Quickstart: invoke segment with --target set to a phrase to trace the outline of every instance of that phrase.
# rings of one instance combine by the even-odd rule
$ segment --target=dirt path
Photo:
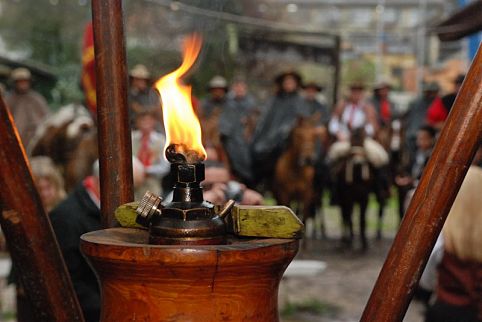
[[[378,242],[374,240],[374,229],[369,227],[370,247],[365,254],[357,250],[343,251],[339,246],[338,240],[339,232],[338,217],[334,208],[328,211],[327,227],[331,237],[327,240],[310,240],[305,244],[306,248],[301,250],[296,259],[311,259],[324,261],[327,265],[327,269],[315,276],[294,276],[283,279],[280,289],[280,303],[283,322],[315,322],[319,321],[330,322],[346,322],[359,321],[360,317],[389,249],[395,233],[397,222],[393,211],[388,211],[385,229],[385,238]],[[423,322],[422,312],[423,308],[419,302],[412,302],[404,321],[409,322]],[[375,220],[373,211],[370,212],[371,222]]]

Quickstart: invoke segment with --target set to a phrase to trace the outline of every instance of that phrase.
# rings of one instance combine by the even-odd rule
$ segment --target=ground
[[[398,219],[395,213],[395,205],[393,200],[386,210],[384,221],[384,238],[380,241],[375,240],[376,209],[374,204],[370,204],[368,231],[370,239],[370,248],[365,254],[358,250],[346,251],[341,250],[338,240],[339,236],[339,216],[338,209],[330,207],[325,210],[325,218],[327,223],[329,235],[327,240],[307,240],[295,260],[302,260],[311,259],[323,261],[327,264],[326,269],[322,272],[314,276],[301,276],[285,277],[281,283],[279,300],[282,319],[283,322],[353,322],[358,321],[382,266],[398,226]],[[404,321],[409,322],[423,322],[423,306],[417,302],[412,302]]]
[[[356,249],[349,251],[343,251],[339,246],[338,240],[340,234],[338,209],[334,207],[325,207],[325,217],[328,239],[305,239],[299,253],[294,260],[318,260],[326,263],[326,269],[316,275],[292,276],[285,276],[280,286],[279,301],[282,322],[353,322],[358,321],[386,256],[398,226],[398,219],[395,213],[395,201],[391,200],[386,209],[386,215],[384,221],[384,238],[380,241],[375,241],[376,214],[376,205],[371,201],[368,217],[368,235],[370,239],[370,246],[367,252],[363,253]],[[0,259],[0,322],[14,321],[14,288],[6,286],[6,276],[9,270],[9,260],[7,255],[3,254]],[[410,307],[404,321],[409,322],[423,322],[421,304],[414,302]]]

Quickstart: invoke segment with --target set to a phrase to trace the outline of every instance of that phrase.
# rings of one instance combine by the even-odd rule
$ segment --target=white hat
[[[147,66],[145,66],[141,64],[137,64],[139,65],[135,65],[133,69],[130,70],[129,75],[130,76],[134,78],[144,79],[148,79],[150,78],[150,74],[146,67]]]
[[[30,80],[31,78],[31,72],[26,68],[21,67],[14,69],[11,73],[11,79],[15,81],[24,80]]]
[[[210,81],[208,85],[209,89],[218,88],[228,89],[227,88],[227,82],[225,78],[221,76],[217,75],[218,76],[214,76]]]

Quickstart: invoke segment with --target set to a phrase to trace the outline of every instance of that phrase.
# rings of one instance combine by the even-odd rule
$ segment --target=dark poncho
[[[222,144],[228,156],[231,168],[234,174],[244,183],[249,184],[253,180],[251,155],[249,145],[249,143],[245,137],[244,132],[244,119],[255,109],[255,102],[253,98],[249,96],[242,98],[229,98],[220,118],[219,128]]]
[[[310,110],[305,101],[298,93],[286,93],[282,92],[270,100],[256,128],[252,144],[253,161],[257,168],[263,163],[268,163],[270,167],[273,167],[273,163],[279,156],[286,144],[287,140],[299,117],[305,117],[310,115]]]

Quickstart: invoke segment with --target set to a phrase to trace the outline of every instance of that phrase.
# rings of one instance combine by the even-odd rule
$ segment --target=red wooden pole
[[[16,276],[23,285],[36,317],[36,321],[84,321],[80,307],[75,294],[56,239],[48,218],[44,210],[32,179],[25,153],[12,118],[0,94],[0,206],[1,212],[0,223],[6,238],[10,254],[19,272]]]
[[[99,150],[101,185],[101,202],[102,222],[104,227],[112,226],[115,209],[120,205],[132,201],[134,197],[133,190],[131,133],[129,124],[127,94],[126,54],[125,50],[122,11],[122,0],[92,0],[92,8],[97,88],[97,109],[99,140]]]
[[[433,154],[428,163],[398,232],[373,290],[361,319],[362,322],[372,321],[377,322],[402,321],[427,261],[473,158],[482,136],[482,49],[480,48],[473,62],[435,147]]]

